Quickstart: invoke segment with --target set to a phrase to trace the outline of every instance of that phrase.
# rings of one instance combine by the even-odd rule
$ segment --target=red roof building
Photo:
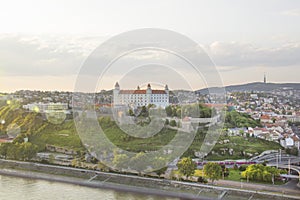
[[[124,105],[132,107],[137,107],[146,106],[150,104],[152,104],[156,106],[156,107],[160,107],[164,108],[169,105],[169,90],[167,85],[166,85],[164,90],[156,90],[152,89],[150,84],[147,85],[147,89],[145,89],[141,90],[139,86],[138,86],[136,90],[121,90],[120,87],[119,83],[116,83],[115,88],[113,91],[113,103],[114,107],[116,107]]]

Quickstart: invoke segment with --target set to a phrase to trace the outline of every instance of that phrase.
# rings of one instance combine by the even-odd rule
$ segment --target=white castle
[[[151,85],[149,83],[146,90],[141,90],[139,86],[138,86],[136,90],[120,90],[120,87],[118,82],[116,82],[115,87],[113,91],[113,99],[114,107],[122,106],[127,105],[131,107],[138,108],[136,107],[146,106],[150,104],[152,104],[158,107],[164,108],[169,105],[169,90],[167,85],[165,86],[165,90],[155,90],[151,89]]]

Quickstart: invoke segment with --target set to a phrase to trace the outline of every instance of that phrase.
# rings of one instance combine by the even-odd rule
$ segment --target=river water
[[[126,193],[103,189],[85,187],[76,185],[55,182],[51,182],[42,180],[30,179],[19,178],[0,175],[0,200],[82,200],[146,200],[154,200],[158,199],[165,200],[177,200],[170,198],[165,198],[153,196],[148,196],[130,193]]]

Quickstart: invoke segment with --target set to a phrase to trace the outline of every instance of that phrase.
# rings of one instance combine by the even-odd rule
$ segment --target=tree
[[[134,116],[134,113],[132,109],[129,109],[129,113],[128,111],[129,116]]]
[[[129,159],[127,155],[125,154],[115,154],[114,152],[114,156],[113,163],[115,167],[116,168],[122,171],[122,169],[129,167],[128,166],[128,161]]]
[[[221,165],[222,171],[222,175],[223,179],[226,177],[228,177],[230,172],[229,171],[227,167],[226,169],[226,165],[222,164],[224,165]]]
[[[169,125],[169,120],[167,118],[165,121],[165,125]]]
[[[142,172],[144,164],[146,163],[144,162],[148,162],[147,157],[144,152],[140,152],[135,155],[135,156],[131,158],[129,163],[128,163],[131,169],[133,169],[139,172],[140,173]]]
[[[109,171],[109,167],[108,167],[104,164],[102,162],[98,162],[98,165],[97,166],[100,171],[103,171],[108,172]]]
[[[173,113],[172,108],[171,106],[167,106],[165,109],[166,113],[168,117],[171,117]]]
[[[298,156],[298,149],[295,147],[291,148],[287,148],[286,150],[286,153],[291,155]]]
[[[7,158],[8,150],[9,149],[11,145],[14,145],[10,143],[2,143],[0,146],[0,155],[6,159]]]
[[[13,144],[20,143],[20,144],[24,142],[24,139],[26,136],[22,134],[23,135],[18,135],[15,139],[14,137]]]
[[[157,175],[160,177],[162,174],[166,174],[165,173],[168,168],[169,167],[163,167],[163,168],[153,171],[158,174]]]
[[[175,127],[177,124],[175,120],[171,120],[169,124],[171,125],[169,126]]]
[[[7,157],[15,160],[18,160],[20,156],[19,155],[19,151],[18,144],[12,144],[11,146],[10,144],[7,150]]]
[[[212,114],[212,109],[202,104],[199,104],[200,116],[202,118],[211,118]]]
[[[240,113],[236,111],[226,112],[225,122],[225,126],[228,128],[239,127],[254,127],[261,126],[260,122],[255,120],[249,115],[244,113]]]
[[[222,170],[221,166],[217,163],[210,162],[204,165],[204,172],[207,177],[212,181],[212,185],[216,179],[217,181],[221,176]]]
[[[283,171],[274,167],[266,166],[265,166],[261,164],[252,164],[254,165],[249,165],[246,170],[241,173],[242,177],[245,178],[252,180],[259,181],[271,182],[271,180],[274,184],[274,178],[279,176],[281,172]]]
[[[139,116],[146,117],[150,116],[149,115],[148,111],[146,107],[147,106],[142,106],[141,111]]]
[[[79,160],[77,159],[73,159],[71,163],[71,164],[73,167],[77,167],[78,165]],[[52,155],[52,154],[51,153],[51,155]],[[49,158],[50,160],[50,157]],[[49,162],[50,162],[50,161],[49,160]]]
[[[38,147],[35,145],[29,142],[25,143],[22,143],[19,147],[21,154],[21,159],[24,160],[30,160],[35,157],[37,152],[38,152]]]
[[[180,173],[184,175],[188,178],[189,176],[193,175],[197,167],[196,163],[190,158],[188,157],[184,157],[186,158],[182,158],[177,164],[178,169]]]
[[[181,117],[181,108],[179,107],[175,109],[174,110],[175,113],[174,116]]]
[[[18,144],[20,143],[13,144],[15,143],[6,144],[2,144],[0,150],[1,155],[5,158],[7,157],[12,159],[19,160],[30,160],[35,157],[37,152],[38,152],[38,148],[37,145],[35,145],[29,142],[25,143]]]

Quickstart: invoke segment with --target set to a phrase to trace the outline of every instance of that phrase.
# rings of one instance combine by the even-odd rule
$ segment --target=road
[[[299,188],[297,186],[298,180],[297,179],[293,179],[291,180],[284,185],[281,186],[281,187],[290,189],[299,190]]]
[[[300,189],[296,187],[297,181],[298,180],[295,180],[291,181],[284,185],[270,185],[253,183],[241,182],[225,180],[219,180],[217,181],[216,182],[217,186],[221,186],[239,188],[249,190],[253,190],[263,192],[272,192],[290,195],[295,195],[300,197]]]

